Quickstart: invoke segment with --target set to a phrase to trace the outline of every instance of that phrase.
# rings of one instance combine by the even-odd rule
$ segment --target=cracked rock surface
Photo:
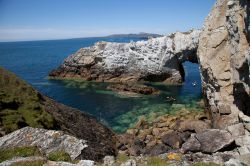
[[[246,115],[250,115],[249,70],[249,61],[250,57],[249,50],[249,15],[250,4],[248,0],[218,0],[205,22],[204,28],[200,35],[198,51],[197,52],[200,65],[203,89],[203,93],[206,99],[206,105],[211,115],[213,127],[223,129],[230,125],[237,123],[243,120],[238,118],[240,112]]]

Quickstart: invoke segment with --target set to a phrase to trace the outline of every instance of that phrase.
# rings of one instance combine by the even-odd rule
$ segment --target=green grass
[[[63,151],[55,151],[57,152],[53,152],[48,155],[48,160],[55,161],[59,161],[72,162],[72,161],[69,155]]]
[[[168,164],[169,163],[165,160],[158,157],[149,157],[147,160],[147,165],[152,166],[167,166]]]
[[[192,165],[190,166],[220,166],[218,164],[212,163],[197,163]]]
[[[34,160],[36,161],[32,161],[18,162],[11,165],[12,166],[42,166],[47,162],[44,160]]]
[[[38,148],[36,147],[19,147],[15,148],[7,149],[4,150],[0,150],[0,163],[4,161],[12,159],[14,157],[22,157],[37,156],[41,156],[41,154]]]
[[[28,126],[39,128],[53,129],[55,125],[55,122],[52,116],[46,112],[44,106],[42,96],[34,89],[25,82],[17,77],[12,73],[1,68],[0,69],[0,126],[7,134],[13,131],[23,127]]]
[[[130,159],[130,157],[124,154],[119,154],[116,159],[115,162],[115,166],[119,166],[123,163]]]

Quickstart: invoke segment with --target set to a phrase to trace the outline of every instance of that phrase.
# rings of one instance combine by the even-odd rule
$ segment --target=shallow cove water
[[[108,83],[85,82],[77,80],[49,80],[47,76],[49,72],[59,66],[62,61],[69,55],[73,53],[82,47],[87,47],[92,45],[98,41],[125,42],[143,40],[138,38],[84,38],[82,39],[59,40],[47,41],[17,42],[0,43],[0,65],[13,72],[29,83],[44,94],[64,104],[77,108],[94,116],[103,123],[111,128],[118,133],[124,132],[127,128],[131,127],[135,124],[139,117],[144,116],[150,120],[154,119],[158,116],[167,113],[175,113],[184,108],[188,108],[199,111],[203,109],[196,103],[201,99],[201,85],[198,64],[193,64],[188,62],[184,64],[186,75],[185,83],[179,86],[165,85],[158,83],[148,83],[149,85],[161,90],[160,95],[150,96],[144,96],[140,98],[129,98],[122,96],[120,96],[113,92],[106,89]],[[176,98],[176,101],[170,102],[165,99],[169,96]],[[191,84],[196,80],[197,84],[195,87]]]

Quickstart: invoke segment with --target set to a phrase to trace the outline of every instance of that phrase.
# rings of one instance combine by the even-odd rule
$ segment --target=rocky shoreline
[[[93,47],[83,48],[67,58],[60,67],[49,74],[53,78],[80,78],[86,80],[124,83],[110,86],[109,89],[123,93],[127,92],[135,94],[158,94],[157,90],[148,87],[128,84],[130,82],[137,83],[141,81],[172,83],[183,83],[184,71],[182,65],[183,61],[189,61],[199,63],[205,104],[204,112],[195,112],[188,110],[179,110],[178,114],[174,115],[167,114],[157,118],[152,123],[141,118],[134,128],[127,130],[125,134],[117,135],[90,116],[77,110],[58,103],[41,94],[29,86],[20,86],[26,84],[11,75],[4,69],[0,69],[1,75],[0,103],[1,113],[0,129],[2,136],[0,140],[0,148],[7,151],[11,148],[33,145],[39,147],[45,154],[43,158],[50,163],[49,152],[62,150],[73,159],[79,159],[78,165],[95,165],[94,161],[81,160],[86,159],[99,161],[98,165],[120,165],[125,166],[148,165],[152,162],[164,165],[190,165],[201,162],[232,166],[249,165],[250,151],[250,66],[249,30],[250,4],[248,0],[218,0],[207,18],[203,30],[194,30],[184,33],[177,32],[171,35],[137,42],[123,43],[98,42]],[[36,103],[32,107],[26,106],[23,98]],[[19,88],[27,95],[19,97],[19,91],[12,93]],[[26,109],[32,110],[31,118],[27,119]],[[14,82],[17,87],[3,89]],[[14,125],[5,122],[5,118],[9,118]],[[118,159],[125,155],[121,163]],[[70,163],[64,163],[57,161],[61,164],[70,165]],[[45,142],[49,140],[51,144]],[[34,121],[35,117],[39,120]]]

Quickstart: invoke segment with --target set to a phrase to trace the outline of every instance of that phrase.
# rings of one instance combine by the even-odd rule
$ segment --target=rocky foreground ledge
[[[52,71],[49,76],[53,78],[80,78],[88,81],[93,80],[93,81],[118,82],[129,82],[148,81],[155,82],[178,83],[182,83],[184,76],[184,70],[181,62],[188,60],[197,62],[196,52],[198,45],[200,30],[193,30],[183,33],[177,32],[167,36],[149,39],[148,41],[142,41],[126,43],[97,42],[94,46],[86,48],[82,48],[72,55],[68,57],[58,69]]]

